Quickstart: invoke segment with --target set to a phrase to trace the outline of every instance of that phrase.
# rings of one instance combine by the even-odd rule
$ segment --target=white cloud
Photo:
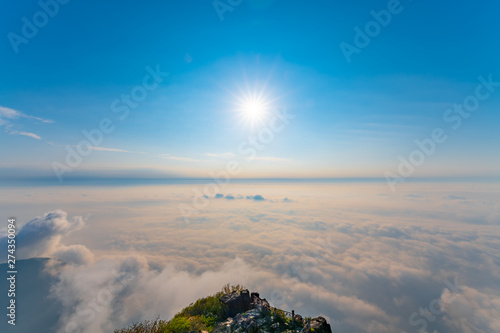
[[[98,151],[102,151],[119,152],[123,152],[130,153],[130,151],[121,149],[109,148],[102,147],[96,146],[92,146],[92,150]]]
[[[276,157],[270,156],[258,156],[253,158],[247,158],[250,160],[269,161],[272,162],[289,162],[292,160],[285,158]]]
[[[174,156],[167,154],[158,154],[160,155],[156,155],[160,158],[174,160],[178,161],[191,162],[200,162],[203,160],[199,160],[191,158]]]
[[[20,131],[12,131],[14,130],[10,131],[9,130],[9,134],[18,135],[22,135],[34,138],[34,139],[41,140],[41,138],[40,136],[33,133]]]
[[[1,119],[15,119],[21,117],[22,113],[13,109],[8,108],[0,106],[0,124],[3,124],[3,122],[6,121]]]
[[[226,159],[231,158],[236,156],[237,155],[231,152],[227,152],[225,153],[206,153],[205,155],[209,157],[223,158]]]
[[[78,230],[64,214],[38,219],[48,224],[51,235],[60,236],[58,244],[65,244],[64,252],[76,265],[61,266],[60,283],[53,287],[54,295],[66,305],[61,328],[73,322],[87,332],[111,331],[135,321],[153,319],[158,315],[166,319],[196,299],[213,293],[227,282],[243,284],[265,297],[274,305],[307,316],[322,315],[330,320],[334,332],[413,332],[420,328],[409,324],[409,316],[442,297],[446,280],[457,278],[464,291],[454,302],[447,304],[444,313],[428,324],[427,331],[448,333],[460,331],[497,332],[499,324],[495,315],[499,312],[500,294],[497,287],[500,282],[500,246],[498,224],[480,226],[467,222],[476,213],[481,218],[498,212],[498,191],[491,187],[481,193],[477,188],[467,194],[469,205],[444,198],[460,191],[446,191],[428,184],[383,197],[378,194],[386,184],[359,185],[335,183],[331,185],[297,184],[293,185],[229,184],[224,193],[261,193],[265,198],[293,197],[290,203],[264,201],[258,205],[248,200],[212,200],[207,208],[194,212],[187,226],[178,210],[178,204],[192,202],[193,192],[190,186],[135,187],[129,191],[115,189],[99,190],[85,189],[86,200],[98,201],[87,229],[70,235],[69,230]],[[78,242],[87,246],[82,249],[69,244]],[[96,301],[98,305],[90,320],[89,308],[95,308]],[[65,257],[53,250],[53,256]],[[124,283],[115,283],[117,275]],[[110,295],[109,285],[115,285]],[[69,208],[71,200],[63,203]],[[418,195],[418,200],[408,194]]]
[[[93,256],[87,248],[81,245],[75,245],[67,246],[61,243],[61,239],[72,232],[81,229],[85,223],[82,217],[74,217],[68,220],[67,213],[61,210],[55,210],[33,219],[28,222],[18,231],[16,239],[20,245],[16,253],[17,259],[24,259],[34,257],[54,256],[63,259],[69,263],[83,264],[91,261]],[[7,248],[8,237],[0,238],[0,247]]]
[[[10,120],[22,118],[32,119],[40,121],[46,123],[53,123],[53,121],[51,120],[33,116],[28,115],[23,113],[23,112],[13,109],[1,106],[0,107],[0,125],[4,124],[6,120],[4,119],[10,119]]]
[[[113,152],[128,153],[145,154],[145,152],[139,152],[131,151],[123,149],[113,148],[109,148],[98,146],[91,146],[92,150],[96,151]],[[79,146],[75,146],[73,147],[80,148],[80,146]]]
[[[12,135],[21,135],[31,137],[38,140],[41,140],[41,137],[39,135],[29,132],[12,129],[14,126],[19,128],[19,125],[15,124],[14,121],[22,118],[36,120],[45,123],[51,123],[54,121],[46,119],[28,115],[23,113],[20,111],[6,107],[0,106],[0,126],[5,126],[5,132]]]

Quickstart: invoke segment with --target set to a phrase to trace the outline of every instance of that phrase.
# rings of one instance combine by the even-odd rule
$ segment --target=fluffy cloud
[[[84,221],[82,217],[75,217],[68,219],[67,213],[61,210],[55,210],[44,215],[44,216],[35,218],[26,223],[19,231],[16,238],[19,245],[17,255],[19,259],[35,257],[53,257],[60,258],[69,263],[83,264],[92,261],[93,257],[92,253],[85,247],[81,245],[64,246],[61,242],[62,237],[67,235],[74,231],[81,229],[84,225]],[[0,247],[7,248],[7,237],[3,237],[0,241]]]

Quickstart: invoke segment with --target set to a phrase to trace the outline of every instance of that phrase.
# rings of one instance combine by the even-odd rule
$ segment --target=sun
[[[244,125],[242,126],[253,131],[265,125],[270,117],[275,111],[277,99],[274,95],[274,89],[269,89],[268,83],[259,81],[251,83],[244,79],[242,83],[234,83],[235,87],[228,91],[233,100],[230,102],[233,115],[237,117],[238,126]]]
[[[256,95],[246,94],[239,98],[238,109],[242,121],[252,126],[261,124],[264,122],[270,111],[270,102],[261,95]]]
[[[244,115],[250,122],[254,123],[262,119],[266,112],[266,106],[264,102],[258,99],[256,99],[252,98],[243,102],[242,109]]]

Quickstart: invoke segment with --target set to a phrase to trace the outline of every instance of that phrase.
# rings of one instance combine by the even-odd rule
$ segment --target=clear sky
[[[236,160],[235,177],[383,177],[389,172],[400,177],[406,176],[398,169],[403,158],[414,167],[413,177],[454,176],[498,176],[500,168],[499,147],[500,65],[499,2],[491,0],[481,1],[432,2],[427,0],[377,1],[335,1],[223,0],[218,2],[193,0],[175,1],[90,1],[74,0],[64,4],[48,1],[45,7],[34,1],[3,2],[0,17],[0,166],[2,178],[17,177],[76,177],[209,177],[210,173],[228,169],[227,161]],[[94,150],[88,155],[84,130],[94,134]],[[475,112],[455,112],[452,105],[465,103]],[[415,141],[435,143],[420,148]],[[432,138],[435,129],[442,129],[442,134]],[[78,155],[68,159],[68,150]]]

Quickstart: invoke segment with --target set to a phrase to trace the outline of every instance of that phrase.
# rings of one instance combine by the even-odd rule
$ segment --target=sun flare
[[[265,105],[262,101],[258,100],[253,100],[253,99],[245,102],[243,106],[243,111],[246,117],[253,122],[258,120],[262,118],[264,116],[266,109]]]
[[[239,102],[238,109],[239,112],[243,121],[250,125],[256,125],[263,122],[270,111],[270,102],[266,99],[259,95],[252,95],[248,94],[243,97],[238,98]]]

